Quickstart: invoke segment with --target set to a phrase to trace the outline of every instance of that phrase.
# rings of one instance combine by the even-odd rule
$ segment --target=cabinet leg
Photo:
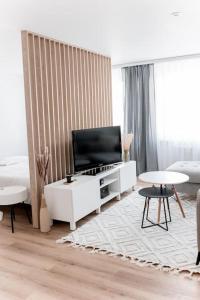
[[[100,214],[101,213],[101,209],[100,206],[97,210],[96,208],[96,214]]]
[[[70,230],[73,230],[71,231],[76,230],[76,222],[70,222]]]
[[[118,201],[121,200],[121,195],[120,194],[116,197]]]

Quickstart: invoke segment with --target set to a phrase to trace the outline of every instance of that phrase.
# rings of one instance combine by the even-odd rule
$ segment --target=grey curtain
[[[156,119],[154,77],[154,70],[153,65],[141,65],[139,66],[126,67],[122,69],[125,87],[124,118],[124,133],[128,133],[132,132],[134,134],[133,145],[131,145],[130,154],[131,159],[136,160],[137,168],[137,175],[147,171],[158,170],[157,148],[156,133]]]

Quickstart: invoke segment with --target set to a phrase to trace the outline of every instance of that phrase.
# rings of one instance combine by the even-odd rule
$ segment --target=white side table
[[[23,203],[27,198],[27,188],[22,186],[8,186],[4,187],[0,187],[0,206],[10,206],[10,213],[11,219],[12,233],[14,233],[14,225],[15,215],[14,208],[16,204]],[[29,221],[31,224],[31,219],[29,215],[25,205],[24,204],[24,208]]]

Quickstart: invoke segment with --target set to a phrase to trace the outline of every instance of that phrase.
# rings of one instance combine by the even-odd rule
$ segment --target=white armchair
[[[197,235],[198,251],[196,264],[197,266],[200,262],[200,189],[197,194]]]

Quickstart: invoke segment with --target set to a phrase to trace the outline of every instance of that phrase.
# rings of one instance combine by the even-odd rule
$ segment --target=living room
[[[200,276],[200,158],[198,134],[200,55],[200,42],[198,38],[200,5],[196,0],[159,1],[155,0],[130,1],[80,0],[9,1],[2,1],[0,67],[1,85],[0,136],[1,140],[0,155],[0,267],[0,299],[179,299],[198,299],[200,295],[199,284]]]

